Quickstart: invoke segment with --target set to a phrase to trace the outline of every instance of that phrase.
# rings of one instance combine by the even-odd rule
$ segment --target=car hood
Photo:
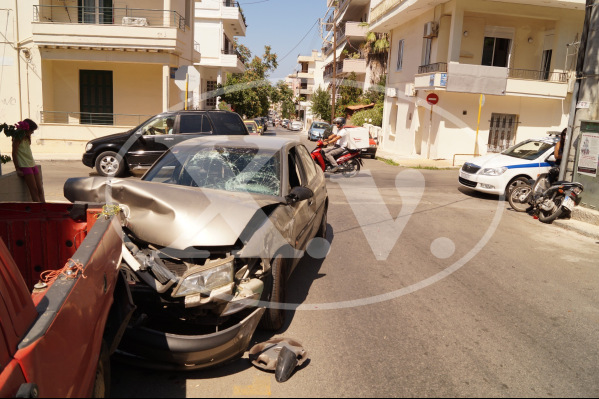
[[[532,160],[517,158],[501,154],[489,154],[471,159],[465,162],[471,164],[478,166],[482,169],[483,168],[512,167],[516,166],[529,165],[533,166],[532,164],[538,166],[542,157]]]
[[[234,246],[240,238],[244,243],[248,241],[257,225],[263,225],[267,217],[268,207],[286,202],[284,198],[246,193],[239,193],[207,189],[201,189],[160,183],[135,180],[111,179],[99,177],[73,178],[67,180],[64,187],[64,196],[72,202],[102,203],[117,204],[122,207],[126,217],[125,226],[138,238],[149,243],[178,250],[184,250],[191,247]]]
[[[98,144],[106,142],[112,143],[125,142],[130,136],[133,131],[134,130],[130,130],[126,132],[112,134],[96,138],[89,141],[89,142],[94,144]]]

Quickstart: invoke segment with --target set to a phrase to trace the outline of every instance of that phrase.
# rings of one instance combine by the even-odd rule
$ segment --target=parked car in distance
[[[296,140],[276,137],[226,136],[222,138],[205,137],[188,140],[173,147],[158,160],[140,180],[126,179],[104,179],[93,177],[69,179],[65,185],[65,196],[72,201],[105,201],[107,183],[111,185],[113,200],[127,211],[127,250],[123,250],[123,258],[130,270],[129,286],[137,309],[119,347],[119,353],[145,367],[184,369],[197,369],[218,365],[244,354],[258,324],[268,330],[278,330],[285,325],[286,310],[279,306],[255,307],[260,303],[285,303],[286,282],[314,237],[326,237],[328,198],[324,174],[316,166],[305,146]]]
[[[295,121],[291,122],[289,129],[293,131],[299,131],[303,129],[303,122],[301,121]]]
[[[543,138],[526,140],[515,145],[500,153],[494,153],[473,158],[464,163],[459,173],[459,185],[481,192],[499,195],[508,195],[513,188],[519,184],[525,183],[530,179],[536,179],[539,174],[546,173],[555,163],[554,148],[559,140],[555,135]]]
[[[216,110],[207,111],[178,111],[161,113],[152,117],[140,125],[124,133],[119,133],[93,139],[87,143],[82,159],[83,164],[91,168],[95,168],[98,174],[102,176],[124,176],[127,171],[149,168],[167,149],[180,142],[190,138],[207,135],[245,135],[249,134],[240,116],[235,112]]]
[[[259,135],[260,133],[260,129],[257,123],[253,120],[244,120],[244,123],[246,126],[250,135]]]
[[[308,131],[308,139],[311,141],[315,141],[319,140],[323,138],[323,134],[326,129],[330,127],[329,123],[323,122],[313,122],[310,127]]]
[[[283,119],[281,123],[282,123],[282,127],[287,128],[288,128],[289,123],[289,119]]]
[[[264,123],[261,118],[255,118],[254,120],[258,126],[259,128],[259,132],[262,136],[266,130],[265,124]]]
[[[134,309],[126,282],[119,269],[122,246],[122,228],[119,214],[98,216],[102,209],[92,209],[83,204],[55,203],[16,203],[4,202],[0,210],[0,397],[108,397],[110,389],[110,355],[115,349]]]

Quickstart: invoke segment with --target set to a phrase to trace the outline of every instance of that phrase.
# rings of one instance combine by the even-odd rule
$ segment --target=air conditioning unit
[[[405,85],[405,96],[410,97],[414,97],[417,95],[417,91],[415,88],[415,87],[414,83],[410,83]]]
[[[424,32],[423,36],[424,38],[428,38],[437,37],[438,31],[438,24],[434,21],[430,21],[424,24]]]

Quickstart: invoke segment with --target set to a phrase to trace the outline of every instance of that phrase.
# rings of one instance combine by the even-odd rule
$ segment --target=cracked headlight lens
[[[208,293],[213,290],[231,283],[234,277],[234,269],[233,262],[232,260],[225,263],[204,269],[200,269],[195,272],[193,268],[183,279],[172,295],[174,297],[179,297],[201,293]]]
[[[500,167],[496,168],[486,168],[481,170],[480,173],[482,175],[494,176],[498,176],[504,173],[507,169],[506,167]]]

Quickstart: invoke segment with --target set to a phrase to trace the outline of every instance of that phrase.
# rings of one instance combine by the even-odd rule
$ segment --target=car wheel
[[[316,237],[318,237],[326,239],[327,225],[327,216],[328,208],[326,204],[324,210],[324,211],[320,226],[318,231],[316,235]]]
[[[95,376],[94,384],[91,397],[94,398],[105,398],[110,397],[110,379],[111,375],[110,366],[110,357],[108,351],[108,346],[106,342],[102,340],[102,348],[100,353]]]
[[[510,195],[513,189],[520,186],[525,185],[529,185],[528,180],[526,177],[518,177],[509,182],[507,186],[506,187],[505,194],[506,200]]]
[[[279,304],[283,304],[285,300],[286,268],[286,261],[281,254],[276,256],[271,265],[271,273],[266,279],[262,301]],[[260,327],[265,330],[276,331],[283,327],[285,320],[286,310],[267,306],[266,310],[260,322]]]
[[[125,169],[125,163],[122,157],[118,154],[112,151],[105,151],[98,156],[96,160],[95,165],[97,172],[102,176],[118,176],[122,175]]]

